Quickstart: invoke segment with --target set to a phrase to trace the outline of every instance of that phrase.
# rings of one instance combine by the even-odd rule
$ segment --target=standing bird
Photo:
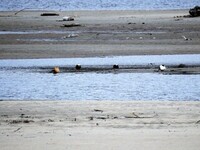
[[[165,71],[166,70],[166,66],[164,65],[160,65],[159,67],[159,71]]]
[[[113,69],[119,69],[119,65],[118,64],[114,64],[113,67]]]
[[[80,70],[81,69],[81,65],[79,64],[78,64],[75,66],[76,70]]]

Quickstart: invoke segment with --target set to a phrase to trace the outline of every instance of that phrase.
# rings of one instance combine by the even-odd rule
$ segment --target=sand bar
[[[154,11],[76,11],[54,12],[59,14],[59,16],[39,16],[45,12],[35,11],[22,11],[15,15],[15,12],[0,12],[0,58],[3,59],[30,58],[56,58],[79,57],[111,56],[132,55],[149,55],[172,54],[200,54],[200,44],[199,40],[200,34],[200,18],[182,17],[188,14],[188,10]],[[74,21],[62,21],[63,16],[70,16],[74,17]],[[78,24],[81,26],[69,27],[62,27],[66,24]]]

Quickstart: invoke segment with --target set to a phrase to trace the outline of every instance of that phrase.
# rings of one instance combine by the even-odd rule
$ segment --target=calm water
[[[164,55],[162,56],[132,56],[97,58],[87,58],[65,59],[44,59],[22,60],[0,60],[0,99],[7,100],[177,100],[181,101],[186,100],[200,100],[200,75],[166,75],[158,73],[132,73],[128,72],[116,73],[78,72],[61,73],[56,75],[49,73],[42,73],[38,71],[32,71],[32,67],[63,65],[61,66],[70,65],[74,65],[79,62],[83,65],[108,65],[116,63],[125,65],[148,65],[149,63],[158,64],[162,63],[167,64],[200,64],[200,55]]]
[[[106,9],[113,10],[117,10],[121,9],[125,10],[129,10],[131,9],[136,10],[140,9],[141,10],[147,9],[145,10],[160,9],[187,9],[195,6],[196,5],[200,5],[200,1],[198,0],[1,0],[0,3],[0,10],[19,10],[25,8],[34,9],[38,9],[59,10],[108,10]]]

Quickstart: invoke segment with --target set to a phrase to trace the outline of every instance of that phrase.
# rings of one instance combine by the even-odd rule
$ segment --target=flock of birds
[[[60,73],[60,71],[59,67],[54,67],[54,68],[51,72],[55,74]],[[160,65],[158,69],[160,71],[165,71],[166,70],[166,66],[164,65]],[[81,69],[81,65],[79,64],[78,63],[75,67],[76,70],[80,70]],[[113,67],[113,69],[119,69],[119,65],[118,64],[114,64]]]

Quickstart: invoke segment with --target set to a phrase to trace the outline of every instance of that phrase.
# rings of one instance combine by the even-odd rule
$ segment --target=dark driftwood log
[[[42,13],[41,16],[59,16],[59,14],[55,13]]]
[[[82,26],[80,24],[64,24],[63,27],[75,27]]]

